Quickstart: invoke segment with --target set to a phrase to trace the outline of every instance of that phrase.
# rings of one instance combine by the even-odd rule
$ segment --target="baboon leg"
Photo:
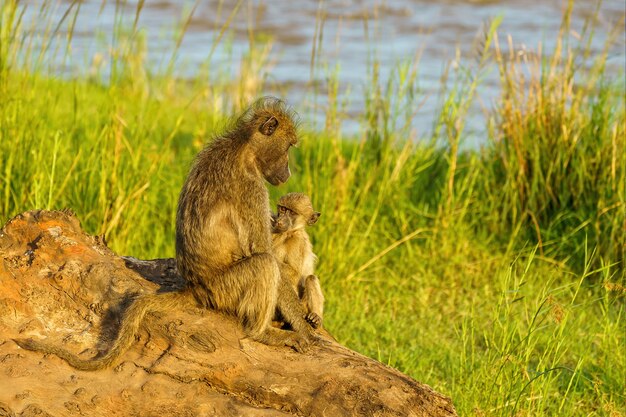
[[[318,338],[311,332],[309,324],[305,318],[306,314],[304,307],[300,301],[294,288],[289,282],[288,277],[281,277],[278,294],[277,306],[278,310],[282,316],[291,326],[295,331],[302,334],[311,341],[314,341]]]
[[[209,282],[211,286],[210,290],[216,309],[234,312],[240,319],[247,335],[253,339],[265,344],[278,346],[283,345],[289,346],[299,351],[304,350],[308,344],[308,340],[300,334],[272,328],[270,324],[275,312],[279,288],[280,272],[277,263],[272,255],[265,253],[257,253],[236,263],[229,269],[221,273],[219,277]]]
[[[321,326],[323,317],[323,312],[324,298],[318,276],[313,275],[309,275],[301,280],[299,284],[299,288],[300,296],[305,306],[305,308],[308,313],[306,317],[307,321],[317,328]]]

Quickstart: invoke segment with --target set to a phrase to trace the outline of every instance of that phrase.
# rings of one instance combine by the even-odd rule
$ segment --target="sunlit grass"
[[[395,367],[451,396],[461,416],[623,415],[626,329],[624,322],[625,160],[625,118],[623,86],[604,76],[605,53],[594,58],[567,39],[567,10],[558,51],[544,51],[538,56],[509,55],[497,34],[497,20],[487,27],[477,59],[449,77],[432,137],[417,137],[410,120],[422,101],[417,84],[417,61],[400,62],[388,80],[381,80],[374,59],[366,89],[361,134],[345,137],[340,128],[344,115],[336,69],[328,69],[327,102],[325,126],[318,132],[303,124],[301,146],[292,154],[293,178],[283,187],[270,190],[273,198],[292,190],[309,193],[323,217],[311,231],[327,302],[325,324],[343,344]],[[206,74],[194,80],[181,80],[168,65],[164,74],[151,74],[144,61],[146,44],[135,28],[120,30],[115,50],[102,60],[115,59],[115,72],[105,73],[100,61],[84,76],[62,78],[47,70],[20,23],[21,6],[4,2],[0,32],[0,221],[31,208],[74,208],[87,232],[104,235],[115,252],[146,258],[174,256],[174,213],[179,191],[194,155],[224,125],[227,116],[264,90],[261,74],[272,41],[252,43],[238,74],[228,74],[207,62]],[[469,110],[483,72],[489,68],[501,71],[502,94],[490,117],[485,148],[460,151]],[[48,22],[50,38],[57,22]],[[588,65],[572,65],[584,57]],[[71,25],[71,11],[62,25]]]

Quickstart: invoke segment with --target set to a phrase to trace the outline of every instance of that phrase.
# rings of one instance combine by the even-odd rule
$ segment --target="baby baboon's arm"
[[[309,324],[305,318],[307,313],[299,299],[294,286],[290,283],[286,277],[281,277],[278,290],[277,309],[286,321],[290,323],[293,328],[296,332],[304,333],[306,337],[315,342],[318,341],[318,337],[314,335]]]
[[[306,309],[308,313],[305,319],[315,328],[321,327],[323,318],[323,312],[324,298],[319,280],[319,278],[315,275],[310,275],[301,279],[298,288],[299,288],[300,296],[304,303]]]

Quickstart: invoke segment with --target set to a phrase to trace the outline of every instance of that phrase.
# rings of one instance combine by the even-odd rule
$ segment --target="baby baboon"
[[[22,348],[56,354],[78,369],[93,370],[111,366],[122,353],[129,348],[146,313],[152,311],[169,311],[191,299],[190,294],[203,306],[235,315],[239,318],[247,335],[255,340],[271,345],[287,345],[298,351],[304,351],[310,343],[319,341],[304,318],[305,313],[293,288],[281,283],[279,266],[273,255],[269,211],[269,197],[264,181],[276,185],[286,182],[290,176],[288,161],[288,149],[297,143],[295,115],[278,99],[266,98],[257,101],[236,120],[232,128],[205,147],[197,156],[180,194],[176,223],[176,259],[179,272],[187,282],[187,289],[178,293],[144,295],[135,300],[124,316],[117,339],[107,353],[97,358],[84,360],[60,348],[30,339],[15,339]],[[277,308],[295,331],[288,331],[272,328],[269,324]]]
[[[305,227],[316,223],[320,215],[319,212],[314,211],[309,197],[301,193],[290,193],[280,198],[277,205],[278,212],[273,217],[272,226],[274,254],[281,270],[282,278],[287,280],[297,290],[306,312],[306,320],[315,328],[320,327],[322,323],[324,299],[318,277],[313,274],[317,258],[313,252],[311,243]]]
[[[298,141],[294,115],[281,100],[262,98],[240,116],[231,130],[217,138],[198,154],[181,192],[176,221],[176,255],[178,268],[198,302],[207,307],[235,315],[240,319],[247,335],[260,342],[272,345],[288,345],[301,352],[310,343],[318,340],[304,318],[304,311],[294,290],[287,285],[281,285],[280,271],[272,250],[268,192],[264,181],[277,186],[289,179],[288,150]],[[277,308],[293,328],[293,332],[274,328],[269,325]]]

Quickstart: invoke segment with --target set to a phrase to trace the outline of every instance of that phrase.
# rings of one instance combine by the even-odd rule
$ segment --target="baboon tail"
[[[40,341],[32,339],[13,339],[19,346],[27,350],[51,353],[63,359],[76,369],[88,371],[108,368],[131,346],[147,312],[167,310],[177,305],[187,297],[186,292],[172,292],[163,294],[151,294],[138,297],[125,312],[118,334],[117,338],[109,350],[104,354],[91,359],[83,359],[59,347]]]

